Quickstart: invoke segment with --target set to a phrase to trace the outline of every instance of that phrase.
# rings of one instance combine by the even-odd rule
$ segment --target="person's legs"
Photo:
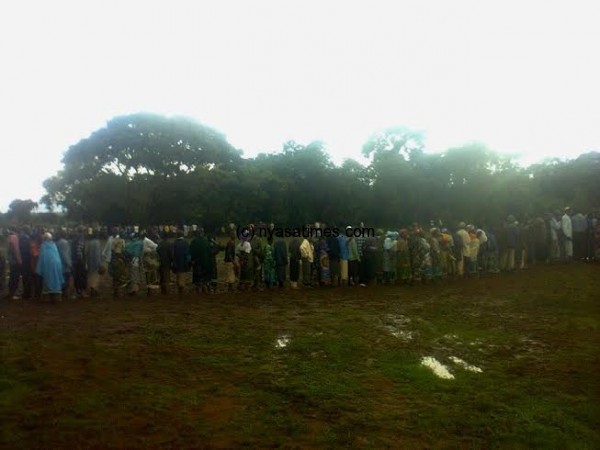
[[[308,259],[303,257],[302,260],[302,271],[303,285],[306,286],[310,286],[311,284],[311,264],[308,260]]]
[[[29,266],[23,265],[21,269],[21,274],[23,286],[23,292],[22,299],[30,299],[32,294],[32,272]]]
[[[185,288],[185,277],[184,279],[185,274],[183,273],[176,273],[176,281],[179,297],[183,296]]]
[[[348,275],[349,277],[348,270],[348,260],[340,260],[340,269],[341,285],[344,286],[348,284]]]
[[[15,295],[19,286],[19,282],[21,277],[21,271],[19,265],[11,265],[9,269],[8,293],[7,297],[12,299]]]
[[[515,268],[515,249],[511,248],[509,249],[508,250],[507,269],[509,271],[513,271]]]

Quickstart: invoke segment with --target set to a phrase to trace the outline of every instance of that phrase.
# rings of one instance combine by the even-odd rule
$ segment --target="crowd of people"
[[[113,296],[136,295],[143,289],[149,297],[156,293],[169,294],[173,285],[181,296],[191,287],[198,294],[215,293],[220,284],[230,292],[276,287],[296,289],[323,286],[369,286],[375,284],[408,284],[435,282],[448,278],[471,277],[518,270],[542,263],[581,261],[600,261],[600,220],[592,214],[575,213],[570,208],[519,221],[511,215],[497,227],[479,227],[460,221],[452,230],[433,220],[426,228],[417,223],[397,230],[370,229],[348,226],[340,233],[323,233],[325,229],[338,229],[320,222],[305,228],[309,234],[286,238],[269,233],[263,238],[260,233],[237,233],[232,225],[225,242],[207,234],[199,226],[161,227],[115,227],[111,229],[79,226],[74,229],[46,229],[14,226],[1,235],[4,243],[0,247],[0,289],[7,299],[40,299],[45,293],[54,300],[99,296],[102,280],[110,280]],[[255,226],[274,229],[272,224]]]

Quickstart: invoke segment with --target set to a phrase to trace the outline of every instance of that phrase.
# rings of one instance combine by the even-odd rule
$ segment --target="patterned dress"
[[[272,245],[267,243],[264,247],[264,259],[263,263],[264,279],[266,286],[273,286],[277,284],[277,280],[276,263],[273,254],[273,249]]]

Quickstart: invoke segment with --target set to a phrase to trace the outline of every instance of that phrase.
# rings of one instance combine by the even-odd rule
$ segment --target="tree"
[[[31,215],[34,209],[38,208],[38,204],[30,199],[24,200],[18,199],[14,199],[9,205],[8,216],[13,219],[19,222],[27,222],[31,219]]]
[[[56,205],[65,208],[71,217],[83,220],[133,220],[141,222],[185,216],[184,209],[188,207],[185,201],[186,190],[182,181],[191,179],[191,175],[200,170],[232,169],[241,163],[241,152],[230,145],[222,134],[191,119],[183,117],[169,118],[154,114],[140,113],[132,115],[117,117],[108,122],[106,127],[96,131],[89,137],[70,147],[62,160],[64,167],[56,176],[46,180],[44,185],[48,193],[43,200],[48,207]]]

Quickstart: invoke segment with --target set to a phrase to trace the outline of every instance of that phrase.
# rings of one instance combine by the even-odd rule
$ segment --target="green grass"
[[[96,447],[296,447],[422,447],[599,448],[600,339],[600,266],[576,265],[568,267],[544,267],[513,275],[432,286],[271,292],[205,297],[78,301],[56,304],[2,303],[0,309],[0,446],[59,448]],[[454,380],[442,380],[420,364],[421,356],[434,356],[456,376]],[[481,368],[483,373],[468,372],[449,361],[453,355]],[[290,339],[282,349],[275,342],[285,334]]]

